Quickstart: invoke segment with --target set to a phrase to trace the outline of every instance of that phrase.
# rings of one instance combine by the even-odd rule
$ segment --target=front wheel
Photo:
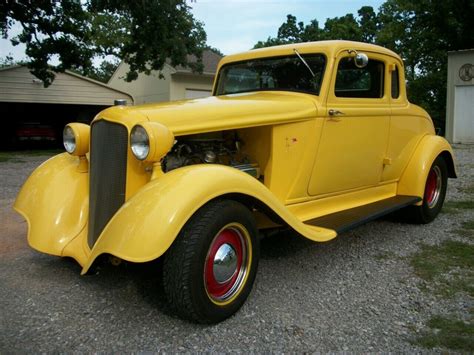
[[[447,187],[447,176],[448,174],[446,162],[441,156],[438,156],[433,163],[431,167],[425,184],[425,188],[422,205],[420,206],[410,206],[406,208],[405,215],[409,222],[423,224],[428,223],[435,219],[441,210],[445,198]]]
[[[258,264],[259,250],[259,243],[256,225],[252,214],[248,208],[237,202],[230,200],[217,200],[207,204],[197,211],[185,226],[171,247],[165,255],[163,269],[164,288],[168,299],[172,306],[181,317],[201,323],[217,323],[227,318],[236,312],[242,305],[250,293],[255,277]]]

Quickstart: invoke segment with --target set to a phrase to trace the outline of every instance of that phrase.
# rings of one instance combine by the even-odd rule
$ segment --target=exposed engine
[[[250,157],[242,152],[242,146],[245,144],[239,138],[236,132],[217,132],[211,133],[201,134],[179,137],[172,149],[163,160],[162,165],[164,171],[167,172],[184,166],[196,164],[218,164],[227,165],[248,173],[256,178],[260,178],[260,170],[258,164],[251,161]]]

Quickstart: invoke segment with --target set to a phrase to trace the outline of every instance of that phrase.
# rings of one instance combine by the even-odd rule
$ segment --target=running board
[[[421,201],[421,197],[399,195],[393,197],[365,205],[350,209],[334,213],[303,222],[308,225],[317,226],[334,230],[339,234],[390,213],[402,208]]]

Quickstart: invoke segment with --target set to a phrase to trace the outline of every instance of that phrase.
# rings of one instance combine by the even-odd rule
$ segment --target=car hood
[[[128,112],[136,117],[145,117],[150,121],[160,122],[165,125],[176,135],[181,135],[221,130],[273,124],[278,124],[304,120],[314,118],[317,112],[314,96],[305,94],[286,92],[272,92],[269,91],[219,96],[213,96],[206,98],[127,107],[123,113]]]

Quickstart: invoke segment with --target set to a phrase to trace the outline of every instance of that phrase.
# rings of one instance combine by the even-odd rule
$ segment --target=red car
[[[52,126],[33,123],[26,123],[21,126],[17,128],[15,134],[17,141],[24,142],[26,141],[31,142],[50,142],[52,143],[57,141],[57,134]]]

